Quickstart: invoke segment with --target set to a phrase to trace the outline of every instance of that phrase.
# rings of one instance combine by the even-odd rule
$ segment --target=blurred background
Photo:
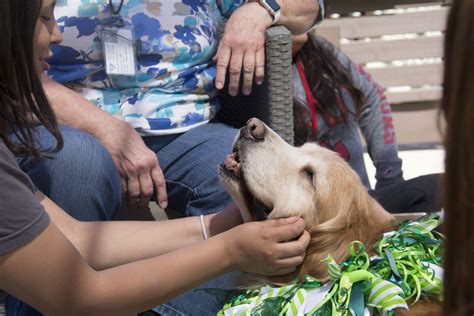
[[[443,171],[444,153],[442,146],[442,134],[443,122],[438,119],[438,104],[441,95],[444,30],[450,1],[394,0],[365,0],[361,1],[341,0],[326,0],[327,4],[326,20],[314,32],[325,37],[340,49],[354,61],[362,65],[384,89],[393,111],[393,120],[402,159],[405,180],[424,174]],[[372,177],[375,171],[369,157],[366,157],[366,164],[369,173]]]

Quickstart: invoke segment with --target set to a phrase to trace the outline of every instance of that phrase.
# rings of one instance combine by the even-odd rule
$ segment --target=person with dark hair
[[[0,4],[0,38],[2,45],[0,52],[0,170],[1,177],[0,188],[0,298],[8,293],[5,304],[7,316],[42,315],[132,315],[162,303],[179,294],[222,273],[237,270],[267,275],[282,275],[292,271],[302,262],[310,236],[304,230],[305,224],[302,219],[292,218],[242,224],[234,228],[241,220],[238,209],[232,205],[218,214],[157,222],[79,222],[71,217],[36,188],[17,163],[14,154],[39,159],[60,151],[63,146],[63,139],[57,125],[56,118],[41,87],[40,74],[49,68],[46,60],[51,56],[50,45],[62,41],[54,16],[55,0],[2,0]],[[200,306],[194,302],[187,302],[187,306],[173,311],[189,315],[206,315],[220,308],[211,302]],[[38,147],[35,131],[38,124],[45,128],[56,142],[48,149]]]
[[[473,62],[474,48],[474,22],[472,18],[474,11],[474,0],[455,0],[452,5],[451,11],[449,15],[445,37],[444,56],[445,60],[444,71],[444,86],[441,104],[441,113],[446,120],[446,128],[444,138],[444,143],[446,152],[444,185],[445,221],[443,229],[446,239],[444,287],[444,315],[455,316],[474,315],[474,273],[472,269],[474,265],[474,206],[471,200],[474,193],[474,144],[473,140],[474,130],[474,91],[471,86],[474,81],[474,66]]]
[[[307,33],[293,37],[293,81],[294,95],[293,102],[296,144],[312,141],[339,153],[351,165],[373,197],[386,209],[391,212],[414,212],[438,210],[441,206],[438,198],[439,182],[439,175],[427,175],[406,181],[403,179],[402,162],[398,155],[398,149],[393,122],[391,108],[383,89],[362,67],[352,61],[323,37]],[[376,168],[376,187],[371,189],[364,161],[364,146],[360,136],[361,132],[364,137],[368,152]]]

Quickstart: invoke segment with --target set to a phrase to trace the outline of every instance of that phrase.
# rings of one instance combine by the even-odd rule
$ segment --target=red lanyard
[[[311,117],[314,130],[317,132],[318,128],[318,121],[317,117],[316,106],[317,102],[314,97],[309,86],[304,70],[301,60],[297,56],[296,60],[296,64],[300,77],[302,81],[303,85],[306,95],[309,108],[311,112]]]

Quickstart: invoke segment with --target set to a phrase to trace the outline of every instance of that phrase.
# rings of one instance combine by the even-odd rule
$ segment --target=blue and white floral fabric
[[[52,67],[48,74],[59,83],[67,84],[99,107],[111,114],[129,123],[144,135],[162,135],[180,133],[209,121],[218,109],[214,82],[216,71],[212,58],[217,51],[219,30],[222,26],[223,20],[246,1],[241,0],[124,0],[120,13],[125,26],[133,29],[136,43],[140,43],[137,48],[138,71],[135,76],[106,75],[101,40],[99,36],[101,26],[112,24],[119,18],[112,13],[110,0],[58,0],[55,13],[64,41],[53,48],[54,55],[50,61]],[[111,0],[114,10],[119,8],[121,0]]]

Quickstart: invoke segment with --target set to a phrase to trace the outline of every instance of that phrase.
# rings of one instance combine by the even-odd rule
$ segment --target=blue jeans
[[[157,154],[159,162],[165,176],[169,207],[187,216],[215,213],[223,209],[231,202],[231,198],[223,189],[219,181],[217,170],[218,166],[231,151],[233,142],[237,134],[237,130],[226,125],[218,123],[210,123],[195,128],[183,134],[163,137],[144,137],[145,144]]]
[[[116,167],[109,153],[93,136],[72,128],[62,127],[60,128],[64,141],[64,148],[57,153],[47,154],[49,157],[36,161],[32,158],[26,158],[18,157],[17,160],[22,170],[27,173],[37,188],[73,217],[79,220],[84,221],[111,220],[113,216],[120,206],[121,198],[120,178]],[[42,126],[37,128],[37,140],[41,149],[53,148],[56,143],[55,138]]]
[[[24,158],[19,159],[20,166],[32,179],[36,186],[72,216],[80,220],[110,220],[120,204],[120,179],[114,163],[109,154],[95,138],[75,129],[62,127],[61,131],[65,141],[65,146],[59,153],[53,154],[51,159],[43,159],[39,162]],[[217,167],[231,150],[233,141],[238,131],[223,124],[211,123],[193,129],[183,134],[160,137],[145,137],[144,141],[149,148],[157,153],[158,159],[165,176],[169,202],[169,207],[188,216],[218,212],[230,203],[231,199],[220,185],[217,173]],[[158,307],[157,310],[163,315],[210,315],[220,308],[220,304],[211,296],[201,291],[190,291]],[[42,315],[12,296],[6,298],[6,316]],[[38,127],[38,140],[42,148],[49,148],[55,144],[54,138],[42,127]],[[208,287],[224,287],[230,282],[231,276],[226,275],[209,282]]]
[[[199,286],[195,289],[189,291],[157,307],[153,308],[153,310],[161,315],[172,316],[215,316],[222,307],[229,297],[224,297],[222,292],[218,290],[232,289],[237,287],[238,284],[241,284],[242,276],[241,272],[232,272],[220,276],[213,279],[204,284]],[[212,292],[205,292],[207,288]]]

